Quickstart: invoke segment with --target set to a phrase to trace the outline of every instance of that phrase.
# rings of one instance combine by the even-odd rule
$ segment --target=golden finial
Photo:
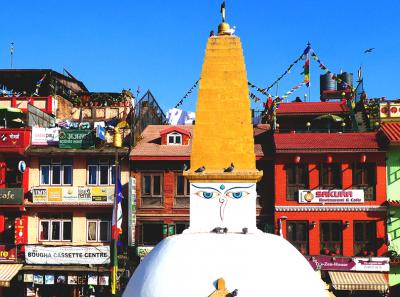
[[[226,32],[229,32],[230,28],[229,24],[225,22],[226,18],[225,3],[225,1],[223,1],[221,5],[220,13],[221,13],[222,18],[222,22],[218,27],[218,35],[230,35],[230,34]]]

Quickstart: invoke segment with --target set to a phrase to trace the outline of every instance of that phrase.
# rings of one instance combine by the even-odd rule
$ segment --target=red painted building
[[[29,170],[25,163],[24,153],[29,145],[30,141],[31,130],[27,128],[0,128],[0,296],[18,296],[22,287],[15,276],[22,267],[23,244],[27,242],[27,237],[28,219],[26,214],[24,205],[25,195],[29,192],[28,183]],[[27,170],[22,170],[24,166]]]
[[[380,150],[375,133],[274,133],[275,158],[274,170],[275,176],[275,221],[277,232],[287,239],[303,253],[312,265],[326,272],[324,278],[332,283],[335,288],[341,287],[334,283],[336,279],[357,271],[355,278],[370,278],[372,271],[388,271],[388,259],[383,257],[387,251],[386,234],[386,208],[384,204],[386,200],[386,177],[385,152]],[[382,288],[387,289],[381,274],[377,274],[381,281]],[[346,289],[337,290],[338,297],[343,295]]]

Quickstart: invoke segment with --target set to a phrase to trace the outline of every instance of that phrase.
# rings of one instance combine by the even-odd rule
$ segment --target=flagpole
[[[118,189],[117,191],[119,180],[119,176],[118,172],[119,172],[118,149],[116,149],[115,154],[115,186],[114,193],[113,212],[113,216],[112,220],[113,224],[115,224],[112,228],[112,264],[111,287],[111,293],[112,295],[116,295],[117,291],[117,274],[118,269],[117,246],[117,232],[118,234],[117,225],[117,211],[118,203],[117,205],[118,195]]]
[[[311,66],[309,52],[307,54],[307,58],[309,62],[309,75],[308,92],[308,102],[312,101],[311,100]],[[311,47],[311,43],[309,41],[306,45]]]
[[[12,70],[13,66],[13,62],[14,46],[14,42],[11,42],[10,47],[10,67]]]

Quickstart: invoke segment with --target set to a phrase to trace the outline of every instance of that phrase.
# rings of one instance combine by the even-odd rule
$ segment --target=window
[[[376,221],[354,221],[354,255],[359,256],[375,256],[377,247],[376,240]]]
[[[321,250],[321,254],[334,256],[342,254],[342,221],[326,221],[321,223],[320,230]]]
[[[71,219],[41,219],[39,223],[39,241],[72,241],[72,223]]]
[[[176,132],[173,132],[167,135],[167,143],[170,144],[177,145],[181,145],[182,143],[182,136],[181,134]]]
[[[6,182],[6,187],[11,188],[18,188],[22,187],[22,174],[18,169],[18,163],[21,159],[8,159],[8,157],[4,164],[3,162],[3,166],[6,166],[5,181],[4,178],[1,178],[2,183]]]
[[[103,186],[115,184],[115,168],[114,161],[110,160],[91,160],[88,162],[87,177],[87,184],[90,185],[103,185]]]
[[[368,201],[375,200],[375,194],[376,172],[376,165],[369,163],[363,164],[359,163],[355,163],[353,167],[353,189],[364,189],[364,199]]]
[[[142,180],[141,203],[141,207],[160,207],[163,205],[162,188],[162,174],[151,173],[144,173],[142,176]]]
[[[180,174],[177,174],[175,180],[175,202],[174,206],[177,207],[189,207],[190,184],[189,180],[184,177]]]
[[[40,185],[72,185],[72,165],[67,163],[63,164],[60,160],[53,160],[49,161],[42,161],[40,167]]]
[[[142,223],[141,227],[140,238],[140,244],[145,245],[155,245],[160,242],[163,238],[163,223],[161,222],[149,222],[147,223]]]
[[[257,195],[256,200],[256,206],[258,207],[262,207],[262,201],[264,189],[264,179],[261,179],[260,181],[256,183],[256,191]]]
[[[336,189],[341,189],[342,187],[342,175],[341,168],[340,164],[327,164],[325,163],[320,165],[319,177],[320,183],[320,188],[329,190]]]
[[[309,230],[308,221],[287,221],[287,240],[293,245],[304,255],[308,254],[309,252],[308,247],[309,249],[308,238]]]
[[[111,223],[109,220],[99,219],[88,219],[87,222],[87,241],[90,242],[108,242],[110,241],[111,229]]]
[[[295,201],[298,200],[298,191],[304,189],[308,189],[309,185],[308,180],[308,168],[307,164],[290,164],[286,166],[287,182],[287,200]]]

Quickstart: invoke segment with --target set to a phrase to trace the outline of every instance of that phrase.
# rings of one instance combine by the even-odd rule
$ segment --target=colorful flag
[[[39,90],[41,86],[41,85],[44,80],[46,76],[46,74],[44,74],[42,78],[36,83],[36,89],[33,95],[34,96],[39,96]]]
[[[119,241],[119,236],[122,232],[122,218],[123,218],[121,201],[123,196],[121,191],[122,187],[119,176],[118,178],[118,182],[116,184],[116,199],[117,199],[116,203],[114,203],[113,213],[112,224],[112,239]]]

